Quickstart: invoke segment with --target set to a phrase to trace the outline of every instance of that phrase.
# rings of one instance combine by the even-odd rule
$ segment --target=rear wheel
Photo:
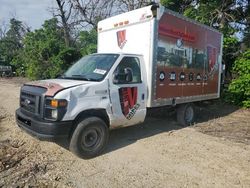
[[[178,123],[182,125],[183,126],[187,126],[191,125],[194,121],[195,116],[194,105],[190,103],[186,104],[182,104],[177,107],[177,119]]]
[[[79,121],[75,130],[72,135],[69,148],[71,152],[72,152],[78,156],[85,159],[94,157],[100,154],[104,149],[107,144],[109,136],[109,130],[107,126],[103,120],[97,117],[89,117]]]

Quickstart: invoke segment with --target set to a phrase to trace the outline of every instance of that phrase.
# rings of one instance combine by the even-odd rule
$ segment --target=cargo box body
[[[147,107],[155,107],[167,105],[171,105],[218,98],[220,94],[220,81],[222,53],[222,42],[223,38],[222,34],[212,28],[187,18],[167,9],[161,8],[155,9],[152,5],[144,8],[139,9],[113,17],[107,19],[98,23],[98,53],[121,53],[139,54],[143,55],[146,66],[146,70],[148,87],[148,94]]]

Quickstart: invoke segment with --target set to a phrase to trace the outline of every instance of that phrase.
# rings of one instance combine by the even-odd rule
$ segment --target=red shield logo
[[[135,114],[137,110],[140,106],[137,102],[137,97],[138,91],[137,87],[123,87],[125,88],[120,88],[119,91],[120,100],[121,108],[122,112],[126,118],[130,120]]]
[[[120,30],[122,31],[117,31],[117,38],[118,46],[122,49],[126,43],[127,42],[126,37],[126,30]]]

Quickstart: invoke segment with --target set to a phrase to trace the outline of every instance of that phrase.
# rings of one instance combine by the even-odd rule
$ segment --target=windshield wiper
[[[64,77],[61,78],[66,79],[70,79],[79,80],[94,81],[99,81],[99,79],[91,78],[87,78],[86,75],[73,75],[69,77],[62,76]]]

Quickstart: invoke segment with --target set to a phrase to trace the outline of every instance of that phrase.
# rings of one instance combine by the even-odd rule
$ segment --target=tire
[[[107,126],[103,120],[97,117],[90,117],[80,120],[82,121],[78,121],[77,126],[73,133],[70,141],[69,150],[80,158],[87,159],[95,157],[101,153],[104,149],[107,144],[109,136],[109,130]]]
[[[190,103],[186,103],[188,104],[182,104],[177,107],[177,121],[180,125],[186,127],[184,126],[188,126],[190,125],[194,122],[195,116],[195,114],[194,105]]]

